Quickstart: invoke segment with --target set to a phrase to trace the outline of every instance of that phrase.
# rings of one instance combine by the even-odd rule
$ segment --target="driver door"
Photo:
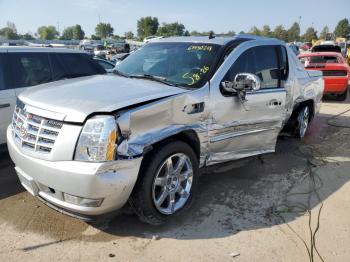
[[[221,162],[274,151],[277,138],[281,128],[284,117],[285,111],[286,92],[283,86],[281,65],[281,46],[270,45],[272,46],[258,46],[246,48],[237,56],[238,50],[228,56],[221,68],[228,68],[224,77],[213,79],[210,97],[212,108],[212,117],[209,126],[209,142],[210,154],[207,165],[213,164]],[[246,91],[246,101],[242,102],[235,94],[225,94],[221,87],[221,81],[233,81],[235,77],[238,73],[251,73],[257,75],[261,81],[261,89],[257,91]]]

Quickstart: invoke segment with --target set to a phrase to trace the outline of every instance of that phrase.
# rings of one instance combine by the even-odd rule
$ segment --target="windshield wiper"
[[[151,80],[165,84],[170,86],[174,86],[177,87],[178,85],[178,84],[171,82],[164,77],[151,75],[147,74],[142,74],[144,75],[129,75],[129,77],[133,78],[146,79]]]
[[[115,68],[112,72],[117,75],[124,77],[129,78],[130,76],[124,73],[123,73],[120,71],[116,69]]]

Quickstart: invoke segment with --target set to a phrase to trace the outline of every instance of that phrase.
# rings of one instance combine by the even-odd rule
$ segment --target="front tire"
[[[310,117],[310,111],[309,106],[305,106],[300,109],[300,110],[297,117],[297,124],[295,132],[295,136],[300,139],[302,139],[305,135],[306,132],[309,125]]]
[[[160,225],[170,218],[180,213],[184,210],[189,207],[196,192],[198,176],[198,162],[197,157],[192,148],[187,144],[181,141],[172,141],[160,147],[156,148],[145,157],[142,164],[138,180],[129,201],[135,212],[142,221],[154,225]]]

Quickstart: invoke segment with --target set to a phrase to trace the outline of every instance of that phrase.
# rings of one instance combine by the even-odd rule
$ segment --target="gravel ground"
[[[337,103],[329,101],[323,104],[320,115],[313,123],[305,139],[301,142],[291,137],[281,136],[278,141],[276,153],[237,161],[205,169],[201,177],[199,194],[191,210],[164,226],[154,227],[142,223],[133,215],[121,215],[108,222],[97,225],[91,225],[76,219],[57,213],[34,198],[21,187],[14,171],[12,163],[6,152],[0,156],[0,261],[156,261],[160,260],[175,261],[309,261],[311,257],[316,261],[350,261],[350,255],[350,182],[350,154],[349,139],[350,129],[327,125],[327,120],[333,125],[350,125],[350,112],[334,119],[328,120],[333,116],[350,108],[349,102]]]

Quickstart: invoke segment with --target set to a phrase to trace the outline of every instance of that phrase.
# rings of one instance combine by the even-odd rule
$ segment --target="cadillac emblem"
[[[20,129],[19,127],[21,137],[24,138],[27,136],[28,125],[27,123],[23,123],[20,127]]]

